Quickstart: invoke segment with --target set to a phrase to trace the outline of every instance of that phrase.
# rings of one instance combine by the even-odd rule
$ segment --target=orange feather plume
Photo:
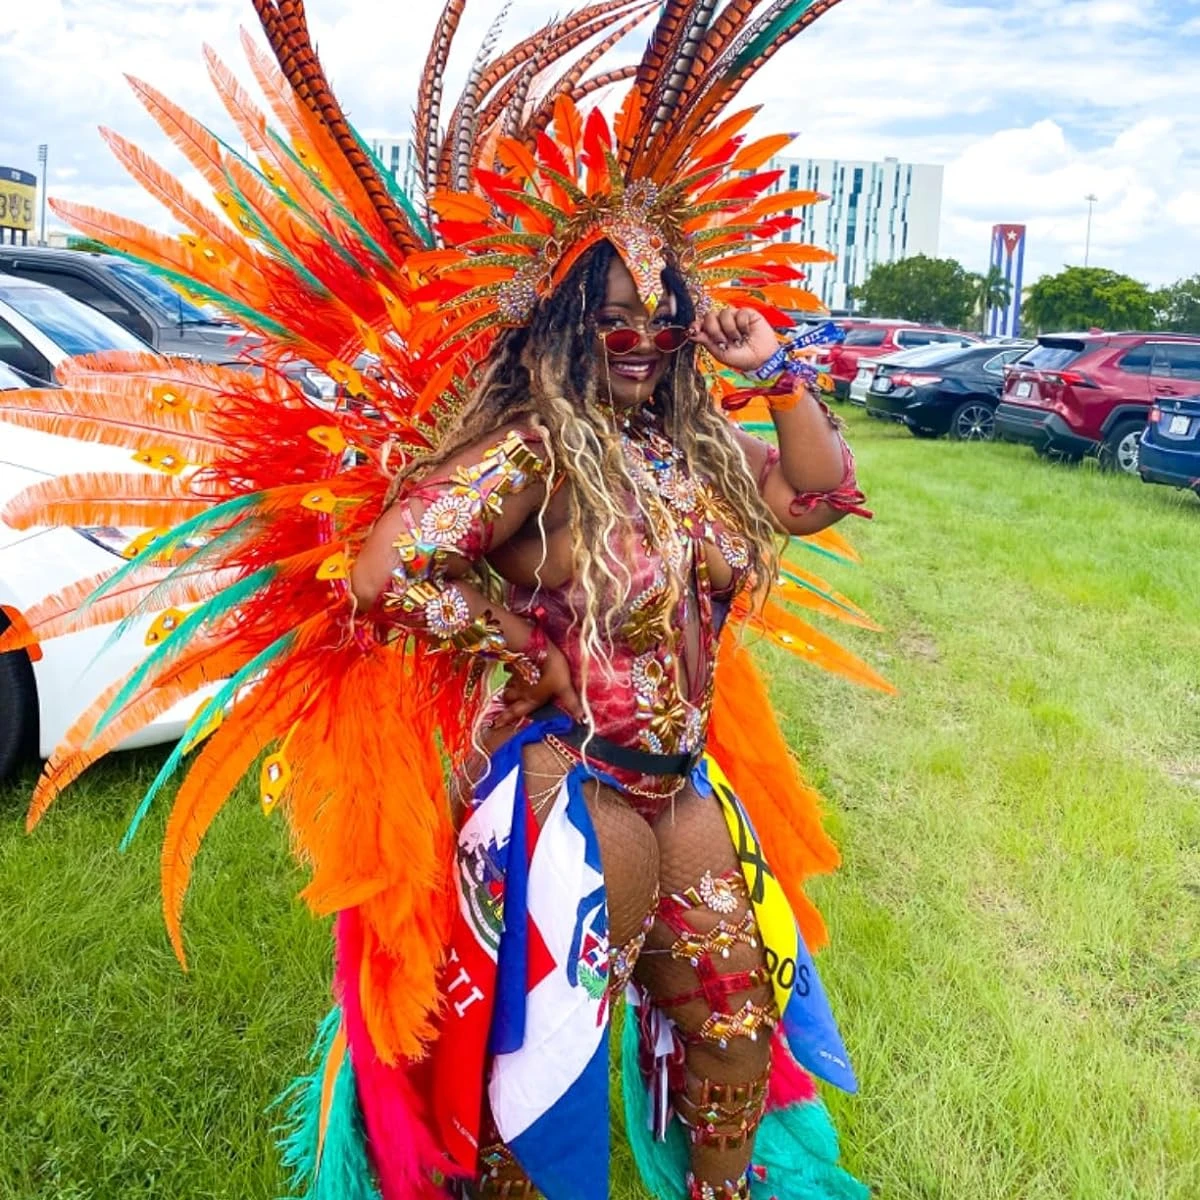
[[[214,501],[191,494],[187,483],[170,476],[98,472],[63,476],[31,486],[10,501],[3,510],[4,521],[16,529],[27,529],[40,525],[157,527],[174,525],[206,511]]]
[[[833,871],[840,860],[836,849],[822,827],[819,795],[805,783],[775,719],[771,702],[750,654],[727,626],[718,658],[713,705],[707,741],[708,748],[725,772],[744,806],[759,836],[765,854],[789,901],[807,945],[814,950],[828,940],[824,922],[802,888],[808,877]]]

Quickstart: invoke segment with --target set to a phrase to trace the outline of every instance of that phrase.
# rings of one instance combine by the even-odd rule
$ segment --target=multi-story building
[[[831,310],[850,310],[849,289],[864,282],[872,267],[919,254],[937,256],[943,176],[942,166],[904,163],[890,157],[879,162],[779,157],[771,165],[783,171],[777,190],[812,190],[828,195],[829,201],[794,211],[804,225],[783,234],[784,240],[804,240],[835,252],[836,262],[809,267],[811,289]]]
[[[396,183],[410,195],[416,194],[420,186],[420,173],[411,136],[403,135],[395,137],[370,138],[370,148]]]

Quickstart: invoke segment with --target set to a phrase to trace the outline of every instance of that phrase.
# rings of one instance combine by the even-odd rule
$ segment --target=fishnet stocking
[[[727,1035],[724,1046],[701,1033],[713,1033],[712,1018],[721,1005],[737,1014],[747,1003],[774,1013],[772,992],[761,945],[750,945],[749,901],[741,887],[728,899],[729,912],[716,912],[705,905],[673,907],[666,898],[699,886],[705,876],[737,878],[738,863],[718,801],[686,789],[654,825],[663,903],[634,974],[671,1016],[685,1037],[686,1085],[676,1100],[677,1111],[692,1126],[715,1125],[715,1135],[692,1140],[691,1168],[696,1180],[716,1185],[741,1179],[748,1167],[770,1059],[770,1030],[763,1027],[754,1038]],[[671,924],[688,929],[691,942],[712,944],[721,922],[736,935],[721,939],[724,948],[678,957],[680,934]],[[719,1110],[714,1121],[697,1120],[697,1113],[712,1112],[715,1095]],[[671,921],[662,917],[669,908]]]

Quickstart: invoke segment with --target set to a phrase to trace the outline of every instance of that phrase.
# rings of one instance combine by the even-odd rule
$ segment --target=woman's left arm
[[[850,514],[870,516],[863,506],[865,497],[858,487],[853,456],[842,436],[839,422],[800,377],[784,375],[775,386],[763,385],[777,434],[778,450],[740,428],[733,432],[758,483],[761,495],[782,529],[791,535],[813,534]],[[778,350],[779,343],[770,325],[754,310],[728,308],[706,315],[693,330],[693,339],[724,364],[747,374],[759,368]]]

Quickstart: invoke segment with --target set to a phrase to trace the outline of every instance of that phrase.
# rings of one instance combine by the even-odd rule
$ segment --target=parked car
[[[1147,424],[1142,432],[1138,458],[1138,472],[1144,482],[1193,489],[1200,497],[1200,385],[1192,395],[1175,398],[1164,398],[1151,407]]]
[[[989,441],[994,438],[994,416],[1004,384],[1004,367],[1024,355],[1029,345],[1000,347],[987,344],[963,347],[932,346],[879,360],[865,401],[869,415],[902,422],[915,437],[938,437],[947,434],[956,440]]]
[[[0,288],[19,281],[33,282],[80,302],[85,308],[100,313],[132,335],[139,349],[150,347],[163,354],[252,369],[253,351],[261,340],[223,317],[196,307],[148,269],[115,256],[51,248],[0,245]],[[329,405],[338,401],[342,390],[326,372],[299,360],[285,369],[311,400]],[[39,306],[45,310],[52,302],[42,299]]]
[[[851,325],[841,343],[830,347],[818,364],[834,380],[834,397],[839,400],[848,400],[850,387],[860,369],[868,373],[863,378],[868,384],[873,372],[873,360],[899,351],[935,344],[964,345],[975,344],[981,339],[976,335],[911,322],[873,320]]]
[[[917,366],[932,355],[936,357],[945,350],[959,347],[947,347],[941,344],[922,346],[884,356],[876,359],[866,360],[860,365],[850,386],[847,396],[849,403],[857,407],[866,407],[869,392],[873,381],[881,365],[886,364]]]
[[[1073,461],[1096,453],[1103,467],[1135,474],[1137,470],[1141,435],[1152,403],[1160,396],[1184,397],[1196,391],[1200,378],[1200,336],[1134,332],[1109,333],[1095,332],[1039,336],[1036,346],[1010,368],[995,419],[999,437],[1031,445],[1040,452]]]
[[[65,358],[108,350],[149,352],[153,349],[144,341],[94,309],[50,287],[24,278],[0,275],[0,360],[25,381],[24,386],[37,386],[54,382],[54,367]]]
[[[235,323],[199,308],[148,269],[118,256],[55,248],[0,245],[0,272],[46,284],[98,310],[163,354],[186,355],[205,361],[236,364],[241,354],[259,341]]]
[[[48,755],[70,725],[109,684],[125,674],[146,652],[144,635],[155,614],[149,614],[100,655],[113,627],[103,626],[74,633],[34,648],[0,655],[0,779],[11,773],[25,753]],[[101,314],[51,288],[22,279],[0,277],[0,390],[43,384],[53,376],[53,368],[67,356],[113,350],[149,350],[145,343]],[[126,548],[142,530],[106,528],[47,528],[17,531],[0,520],[0,627],[23,623],[32,607],[46,596],[119,563]],[[0,508],[25,487],[65,472],[137,470],[127,451],[33,431],[0,421]],[[176,740],[200,702],[195,698],[182,702],[123,743],[124,747]]]

